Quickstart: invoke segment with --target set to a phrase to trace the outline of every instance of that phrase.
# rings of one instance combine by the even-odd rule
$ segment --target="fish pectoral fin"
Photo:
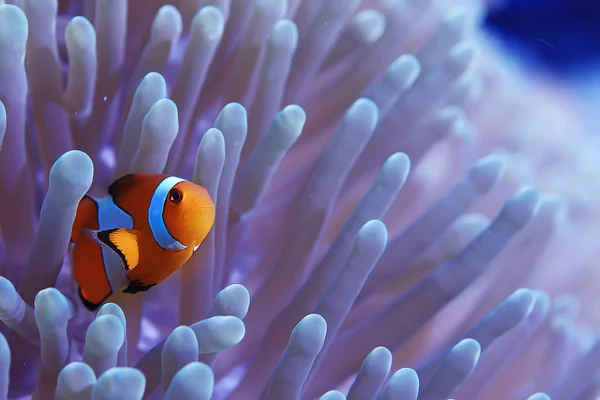
[[[124,290],[123,288],[123,293],[135,294],[136,293],[140,292],[144,292],[148,290],[152,287],[156,285],[157,284],[145,284],[141,281],[137,280],[132,280],[129,284]]]
[[[101,245],[104,246],[118,256],[124,269],[130,271],[137,267],[139,260],[139,246],[140,232],[134,230],[122,228],[114,228],[116,229],[98,230],[84,229],[84,231],[88,236]]]

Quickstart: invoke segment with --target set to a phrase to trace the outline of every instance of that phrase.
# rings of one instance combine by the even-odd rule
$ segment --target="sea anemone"
[[[476,1],[390,0],[180,0],[171,5],[161,0],[14,0],[0,6],[0,318],[6,326],[0,338],[0,398],[31,396],[36,399],[270,399],[528,399],[582,399],[598,393],[598,345],[575,318],[577,299],[556,283],[556,254],[563,250],[569,217],[591,228],[589,198],[547,176],[580,148],[585,155],[584,137],[576,136],[562,149],[563,120],[576,128],[577,110],[541,85],[516,79],[476,27],[483,5]],[[70,271],[69,238],[78,203],[87,192],[102,194],[116,177],[143,172],[174,174],[206,186],[216,205],[216,223],[202,247],[180,271],[146,293],[116,294],[93,315],[80,304]],[[530,145],[541,134],[555,139],[542,150]],[[562,195],[542,195],[531,183]],[[531,94],[545,97],[533,107]]]

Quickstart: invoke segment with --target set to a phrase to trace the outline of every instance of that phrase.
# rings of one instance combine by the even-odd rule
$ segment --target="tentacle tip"
[[[208,399],[212,397],[214,385],[214,374],[212,369],[207,365],[200,362],[192,362],[180,369],[174,376],[164,399],[187,398]]]
[[[319,352],[324,342],[327,329],[327,324],[324,318],[318,314],[309,314],[300,321],[293,330],[290,339],[290,343],[293,343],[301,348],[306,352],[310,353]]]
[[[59,374],[55,393],[57,399],[67,399],[84,393],[92,388],[96,381],[95,373],[89,365],[85,363],[76,361],[68,364],[63,368]]]
[[[512,196],[507,202],[501,212],[501,216],[504,221],[508,223],[516,229],[521,229],[528,223],[537,210],[539,205],[540,193],[538,189],[534,187],[524,187]]]
[[[394,373],[389,380],[384,390],[385,399],[396,399],[400,393],[410,396],[409,398],[415,398],[419,390],[420,381],[417,373],[414,369],[408,368],[402,368]]]
[[[149,139],[155,145],[159,147],[158,150],[162,150],[165,148],[169,148],[178,133],[179,127],[178,109],[176,104],[170,99],[164,98],[157,101],[151,108],[146,115],[143,121],[142,132],[142,141]]]
[[[250,294],[247,288],[240,284],[233,284],[228,286],[219,292],[216,299],[222,312],[235,316],[239,318],[244,318],[248,310],[250,303]],[[237,315],[240,311],[243,315]]]
[[[68,22],[65,32],[65,38],[68,48],[72,51],[79,51],[89,49],[93,46],[95,48],[96,38],[95,29],[91,22],[86,18],[82,16],[75,16]]]
[[[151,40],[169,39],[177,39],[181,34],[183,25],[181,13],[179,11],[176,7],[170,4],[167,4],[160,7],[155,17],[154,22],[151,28]]]
[[[125,338],[125,334],[123,324],[117,316],[109,314],[105,314],[97,317],[90,325],[86,334],[84,352],[84,359],[87,351],[97,354],[114,354],[120,349],[124,342]]]
[[[385,31],[386,25],[386,21],[385,16],[381,11],[373,9],[367,9],[358,13],[352,22],[352,26],[356,36],[359,41],[364,44],[367,45],[374,43],[379,40]]]
[[[403,54],[396,59],[388,68],[388,75],[392,80],[395,86],[404,89],[413,84],[421,72],[421,64],[418,58],[412,54]]]
[[[196,336],[192,328],[186,325],[182,325],[175,328],[169,335],[166,340],[165,344],[163,348],[163,359],[167,353],[174,350],[171,349],[178,349],[175,351],[181,351],[182,349],[186,349],[186,351],[190,349],[195,349],[196,354],[198,352],[197,345]]]
[[[354,102],[347,111],[345,116],[351,121],[357,121],[369,125],[369,130],[373,130],[378,122],[379,114],[379,109],[374,101],[370,99],[365,97],[361,97]]]
[[[247,128],[247,112],[245,108],[242,104],[236,102],[232,102],[225,105],[222,109],[214,125],[220,128],[224,132],[230,128],[241,128],[244,132]]]
[[[515,291],[506,301],[510,302],[518,306],[521,311],[521,315],[526,316],[530,314],[534,307],[535,303],[535,296],[534,292],[530,289],[526,288],[520,288]]]
[[[157,87],[166,88],[166,81],[164,77],[161,73],[152,71],[146,74],[143,78],[139,86],[143,88],[148,87]]]
[[[82,151],[78,150],[72,150],[65,153],[56,160],[50,171],[49,182],[49,192],[64,198],[75,198],[78,202],[87,192],[90,188],[93,180],[94,172],[94,166],[90,157]]]
[[[382,173],[385,178],[393,177],[397,177],[402,183],[406,180],[411,170],[411,161],[409,156],[404,153],[398,152],[391,155],[385,162],[382,168]],[[397,178],[393,180],[397,183]]]
[[[304,110],[301,106],[294,104],[285,107],[279,114],[281,116],[282,120],[286,126],[297,128],[301,129],[304,125],[306,121],[306,114]]]
[[[487,191],[501,179],[506,170],[506,164],[505,157],[501,155],[497,155],[493,154],[485,157],[478,161],[469,172],[468,177],[480,193],[483,193]]]
[[[209,128],[205,133],[202,138],[199,146],[197,152],[198,152],[197,157],[213,157],[218,154],[220,154],[220,158],[224,160],[225,154],[225,140],[222,131],[216,128]]]
[[[477,14],[474,7],[461,4],[453,7],[446,13],[442,22],[449,29],[458,33],[464,32],[468,30],[474,26]]]
[[[198,35],[203,40],[210,42],[215,42],[221,39],[224,29],[225,22],[224,17],[220,10],[216,7],[212,6],[206,6],[201,8],[192,21],[192,31],[191,35],[194,36]]]
[[[462,340],[452,348],[450,355],[455,366],[457,368],[466,373],[474,368],[478,361],[481,354],[481,346],[479,342],[471,338],[467,338]]]
[[[513,301],[522,302],[532,302],[532,304],[535,300],[535,296],[534,293],[531,289],[527,288],[519,288],[512,293],[509,298],[513,300]]]
[[[195,323],[190,326],[195,333],[197,337],[199,348],[204,353],[210,353],[231,348],[241,342],[245,335],[245,327],[244,323],[240,318],[232,316],[215,316]],[[206,343],[202,343],[205,340],[212,343],[207,347]]]
[[[388,231],[386,225],[380,220],[374,219],[365,223],[359,231],[357,235],[358,237],[367,239],[371,242],[377,243],[377,247],[381,247],[382,252],[388,239]]]
[[[103,315],[113,315],[117,317],[123,324],[124,330],[126,326],[126,318],[124,313],[121,307],[115,303],[110,302],[102,305],[97,312],[96,317]]]
[[[27,17],[21,8],[15,5],[9,4],[0,5],[0,43],[8,42],[11,44],[10,48],[15,47],[19,48],[23,47],[24,52],[25,41],[27,40],[29,28]]]
[[[35,296],[34,303],[34,311],[37,324],[40,330],[45,330],[50,329],[57,324],[66,326],[66,324],[71,315],[71,311],[67,300],[64,295],[54,288],[47,288],[42,290]]]
[[[382,367],[388,370],[391,368],[392,362],[392,357],[393,359],[392,353],[388,348],[383,346],[379,346],[372,350],[367,356],[364,361],[365,364],[369,364],[370,367],[375,367],[373,366]]]
[[[92,390],[92,398],[142,398],[146,384],[146,377],[142,372],[134,368],[128,367],[115,367],[110,369],[100,376],[97,381]]]

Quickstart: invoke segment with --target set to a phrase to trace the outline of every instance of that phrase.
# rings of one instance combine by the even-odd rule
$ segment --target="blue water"
[[[502,4],[489,12],[485,21],[485,26],[505,43],[507,51],[511,52],[527,63],[532,64],[562,78],[572,78],[580,74],[586,74],[595,69],[599,70],[600,58],[600,2],[592,0],[504,0]]]

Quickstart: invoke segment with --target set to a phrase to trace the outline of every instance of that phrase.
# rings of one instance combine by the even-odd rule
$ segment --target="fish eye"
[[[170,191],[169,196],[169,201],[174,204],[177,204],[181,202],[183,197],[183,195],[179,190],[175,189],[174,189]]]

